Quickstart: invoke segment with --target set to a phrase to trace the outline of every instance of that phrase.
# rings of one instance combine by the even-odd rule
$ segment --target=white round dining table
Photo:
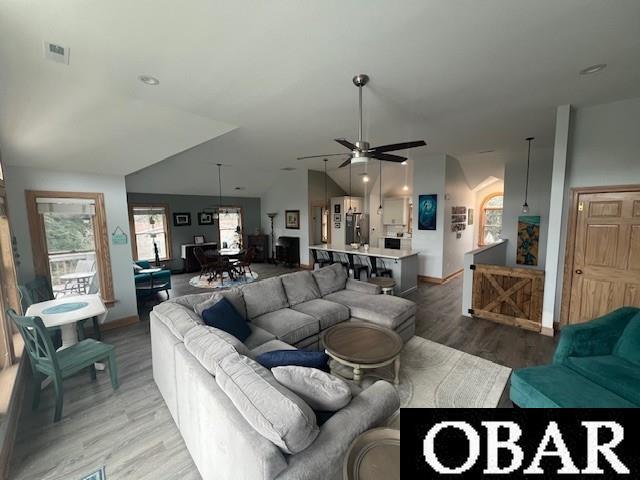
[[[25,316],[35,316],[40,317],[46,327],[60,327],[62,336],[62,345],[59,350],[69,347],[78,343],[78,337],[76,327],[76,323],[81,320],[85,320],[90,318],[103,316],[107,310],[99,294],[91,294],[87,295],[81,295],[67,296],[52,300],[32,304],[27,310]],[[78,307],[67,311],[64,310],[73,307]]]

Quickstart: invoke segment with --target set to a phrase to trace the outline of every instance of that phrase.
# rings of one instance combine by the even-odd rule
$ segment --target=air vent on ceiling
[[[48,42],[44,40],[44,57],[55,62],[69,65],[69,47],[66,47]]]
[[[294,171],[297,169],[294,167],[284,167],[280,169],[283,171]]]

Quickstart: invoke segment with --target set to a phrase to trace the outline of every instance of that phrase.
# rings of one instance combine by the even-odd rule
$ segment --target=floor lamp
[[[271,262],[275,264],[276,263],[275,246],[274,224],[274,219],[277,215],[277,211],[272,213],[268,213],[267,216],[268,216],[270,220],[271,232],[271,254],[272,252]]]

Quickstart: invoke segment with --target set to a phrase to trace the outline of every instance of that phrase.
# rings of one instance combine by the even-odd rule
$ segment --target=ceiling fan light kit
[[[353,77],[352,81],[359,91],[359,100],[358,109],[359,113],[358,140],[354,143],[344,138],[335,139],[336,142],[349,149],[351,153],[340,154],[318,155],[298,157],[298,160],[331,156],[336,156],[347,155],[348,157],[339,167],[341,168],[349,165],[361,163],[368,163],[370,159],[375,159],[399,163],[406,165],[407,158],[398,155],[387,153],[393,151],[425,146],[426,142],[422,140],[391,144],[375,147],[371,147],[369,142],[363,140],[362,88],[368,84],[370,77],[366,74],[359,74]]]

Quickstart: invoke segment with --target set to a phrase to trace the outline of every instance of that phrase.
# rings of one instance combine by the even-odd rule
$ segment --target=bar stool
[[[378,277],[373,277],[368,280],[368,284],[369,283],[380,286],[383,294],[388,295],[394,295],[394,288],[396,284],[392,278]]]
[[[372,257],[372,262],[374,263],[376,275],[378,277],[382,277],[387,276],[392,279],[392,270],[386,267],[383,259],[379,257]]]
[[[339,263],[345,268],[347,272],[347,276],[349,276],[350,270],[350,264],[346,255],[346,254],[335,252],[333,254],[333,263]]]
[[[366,279],[370,278],[370,268],[368,263],[365,263],[361,257],[357,255],[354,255],[354,259],[353,272],[355,280],[360,280],[361,276],[361,272],[364,270],[366,274]]]
[[[331,260],[327,252],[317,251],[317,255],[316,262],[319,266],[321,268],[325,267],[327,265],[331,264]]]

